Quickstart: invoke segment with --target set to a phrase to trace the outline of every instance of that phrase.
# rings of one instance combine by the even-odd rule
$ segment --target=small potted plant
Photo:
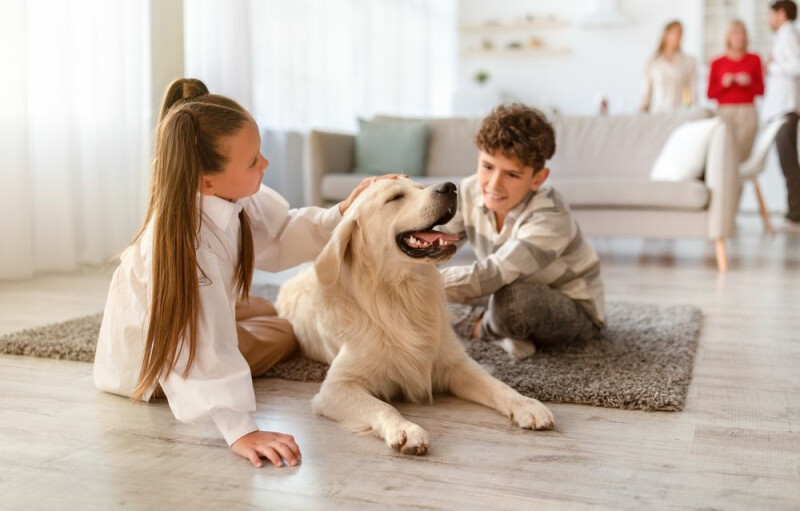
[[[486,84],[489,80],[490,76],[488,72],[484,70],[478,70],[474,75],[474,80],[478,85],[482,86]]]

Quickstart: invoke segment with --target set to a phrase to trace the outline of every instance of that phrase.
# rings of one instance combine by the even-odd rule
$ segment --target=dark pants
[[[787,121],[779,130],[776,136],[776,145],[778,152],[781,167],[786,180],[788,203],[788,211],[786,215],[787,219],[794,222],[800,222],[800,163],[798,160],[798,146],[797,142],[798,130],[798,122],[800,118],[797,113],[793,112],[786,115]]]
[[[588,312],[573,300],[564,294],[547,286],[521,283],[513,283],[498,290],[489,300],[488,308],[481,322],[481,337],[487,339],[510,338],[520,340],[532,340],[536,346],[552,346],[564,344],[574,341],[583,341],[595,338],[599,332]]]

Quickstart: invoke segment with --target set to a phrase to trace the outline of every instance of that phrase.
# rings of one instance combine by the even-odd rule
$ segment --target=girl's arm
[[[239,350],[234,315],[225,287],[217,256],[206,250],[200,248],[197,252],[198,265],[206,276],[199,275],[199,306],[197,340],[194,364],[185,379],[182,374],[188,360],[188,346],[183,346],[177,358],[177,363],[174,369],[159,379],[173,413],[177,419],[183,422],[193,422],[204,419],[212,419],[229,445],[248,433],[259,430],[251,415],[255,408],[255,399],[249,366]]]
[[[252,227],[255,257],[255,267],[260,270],[275,272],[292,267],[304,262],[314,260],[330,237],[332,231],[341,219],[339,204],[327,209],[316,207],[290,209],[287,201],[276,192],[262,185],[261,190],[241,202],[248,215]]]
[[[287,201],[276,192],[263,185],[256,194],[241,201],[249,217],[252,226],[256,269],[274,272],[284,270],[315,259],[329,239],[333,230],[339,223],[345,210],[350,206],[357,196],[373,182],[379,179],[396,179],[405,175],[389,174],[365,179],[350,195],[345,201],[330,208],[309,207],[289,209]]]
[[[256,468],[263,465],[261,458],[266,458],[277,467],[283,466],[283,459],[293,466],[300,462],[300,451],[292,436],[280,433],[260,431],[250,413],[256,409],[250,367],[239,350],[235,318],[220,269],[220,262],[215,254],[201,248],[197,251],[198,265],[204,271],[199,280],[199,307],[197,341],[194,364],[186,378],[183,373],[188,357],[188,347],[182,348],[175,368],[159,380],[175,417],[184,423],[211,418],[234,453],[249,460]]]

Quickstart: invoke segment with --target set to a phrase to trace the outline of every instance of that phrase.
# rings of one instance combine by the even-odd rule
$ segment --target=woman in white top
[[[211,94],[200,80],[179,79],[170,86],[165,97],[158,133],[149,205],[144,226],[131,245],[125,250],[111,283],[95,356],[94,379],[98,389],[144,401],[163,391],[176,418],[185,422],[211,418],[233,451],[260,468],[264,456],[276,466],[299,464],[300,451],[292,436],[259,430],[250,413],[256,409],[251,374],[259,374],[294,350],[297,343],[287,322],[274,317],[274,308],[264,300],[248,299],[253,267],[270,271],[281,270],[315,258],[353,199],[373,178],[365,181],[346,201],[330,209],[310,208],[291,210],[281,196],[260,184],[268,162],[260,153],[260,134],[254,119],[239,105],[229,98]]]
[[[695,60],[681,52],[682,24],[678,21],[673,21],[665,25],[656,53],[648,62],[645,69],[644,84],[644,92],[641,107],[642,112],[658,113],[675,111],[685,106],[692,106],[695,102]]]

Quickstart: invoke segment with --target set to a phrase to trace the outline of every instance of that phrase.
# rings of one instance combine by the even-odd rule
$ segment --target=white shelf
[[[507,57],[526,56],[549,55],[556,55],[569,53],[570,49],[563,47],[544,47],[540,48],[530,48],[508,49],[503,48],[499,49],[487,50],[479,49],[462,51],[460,56],[467,58],[490,57]]]
[[[514,31],[522,31],[536,29],[542,29],[563,28],[570,25],[569,21],[557,19],[543,19],[539,20],[507,23],[493,23],[478,25],[463,26],[458,28],[461,33],[478,33],[491,32]]]

